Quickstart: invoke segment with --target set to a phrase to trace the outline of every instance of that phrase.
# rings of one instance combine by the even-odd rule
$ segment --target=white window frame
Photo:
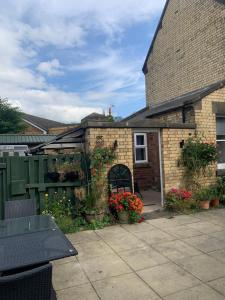
[[[225,163],[217,163],[217,169],[220,170],[225,170]],[[221,142],[225,142],[225,140],[223,139],[216,139],[216,143]]]
[[[148,154],[147,137],[147,133],[134,133],[134,145],[135,163],[147,163],[148,161]],[[144,160],[137,160],[136,157],[136,149],[145,149],[146,159]],[[144,138],[144,145],[138,145],[136,144],[137,140],[136,136],[143,136]]]

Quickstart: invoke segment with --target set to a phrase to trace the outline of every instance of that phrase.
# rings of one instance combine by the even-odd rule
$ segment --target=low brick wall
[[[118,164],[123,164],[127,166],[130,170],[133,178],[133,141],[132,137],[133,137],[132,129],[128,128],[87,128],[85,135],[85,141],[86,151],[88,152],[95,148],[99,144],[97,143],[102,143],[103,147],[108,147],[112,146],[115,141],[117,141],[117,148],[116,153],[118,158],[115,160],[113,165]]]
[[[184,187],[183,175],[184,177],[184,170],[178,166],[178,160],[180,157],[182,148],[181,148],[180,144],[183,140],[184,142],[191,136],[193,136],[195,131],[191,129],[163,129],[161,133],[162,157],[163,180],[164,182],[164,193],[168,192],[172,187]]]

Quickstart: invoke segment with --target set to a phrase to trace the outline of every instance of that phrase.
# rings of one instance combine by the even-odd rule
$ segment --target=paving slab
[[[135,234],[136,237],[141,240],[149,244],[150,245],[163,242],[166,241],[171,241],[176,239],[176,237],[172,236],[172,235],[165,232],[159,229],[155,229],[154,231],[147,232],[147,231],[136,233]]]
[[[153,226],[147,222],[143,222],[139,224],[130,224],[122,225],[122,229],[123,228],[129,232],[134,233],[136,233],[146,231],[150,231],[155,230],[155,227]]]
[[[140,271],[136,272],[153,290],[163,297],[168,295],[190,287],[200,284],[200,281],[193,276],[188,273],[184,270],[176,265],[171,263],[161,265]]]
[[[126,231],[126,233],[122,235],[104,237],[104,240],[114,251],[119,252],[124,250],[135,249],[141,248],[146,246],[146,244],[145,242],[138,239],[139,233],[136,236]]]
[[[94,241],[85,243],[81,243],[76,245],[76,248],[78,252],[78,258],[84,257],[87,258],[105,255],[114,253],[112,249],[102,240],[98,240],[100,241]]]
[[[54,265],[53,270],[53,285],[55,290],[60,290],[90,282],[88,280],[88,279],[82,270],[80,265],[77,261],[74,263],[70,263],[72,262],[56,265]]]
[[[217,232],[215,232],[210,234],[210,236],[212,236],[218,239],[223,240],[225,241],[225,230]]]
[[[180,225],[182,226],[168,227],[163,228],[163,232],[164,231],[178,238],[182,238],[180,239],[187,238],[202,235],[202,232],[199,231],[195,229],[188,227],[185,225]]]
[[[67,236],[69,240],[70,240],[73,245],[76,245],[78,243],[85,243],[87,242],[100,240],[100,237],[93,231],[82,231],[72,234],[68,234]]]
[[[202,254],[202,252],[201,252],[195,248],[190,246],[184,242],[183,241],[175,240],[176,241],[172,241],[158,244],[156,244],[152,247],[158,251],[158,252],[167,257],[171,260],[175,261],[178,259],[184,258],[186,257],[198,255]]]
[[[217,250],[224,249],[225,247],[225,241],[223,241],[209,235],[200,235],[202,236],[192,237],[187,239],[183,239],[185,242],[194,247],[195,247],[205,253],[211,252]]]
[[[70,288],[58,291],[57,294],[57,300],[99,300],[99,298],[90,283],[88,283],[83,285]]]
[[[171,227],[178,226],[200,222],[200,220],[192,215],[181,215],[170,218],[162,218],[150,220],[146,221],[150,224],[159,228],[166,228]]]
[[[209,287],[205,285],[198,285],[200,286],[193,287],[168,296],[163,299],[167,300],[224,300],[225,298],[214,290]]]
[[[116,225],[114,226],[105,227],[105,228],[99,230],[95,230],[95,233],[100,237],[103,239],[111,237],[116,237],[127,234],[127,231],[119,225]]]
[[[204,282],[211,281],[218,278],[225,277],[225,264],[224,264],[219,261],[208,255],[202,254],[204,255],[189,257],[179,260],[176,261],[180,266],[195,276]]]
[[[169,262],[168,261],[168,259],[163,256],[155,251],[152,247],[148,246],[144,247],[146,248],[135,249],[119,252],[119,256],[133,269],[136,270],[140,270],[155,266]]]
[[[223,294],[225,297],[225,277],[223,278],[222,278],[212,281],[208,283],[211,287],[215,289],[219,292]]]
[[[146,300],[159,300],[160,298],[155,292],[140,279],[137,275],[133,274],[129,274],[120,276],[108,278],[100,281],[93,282],[94,287],[102,300],[135,300],[139,299]]]
[[[223,231],[224,229],[224,227],[208,222],[195,222],[197,223],[188,224],[187,226],[191,228],[195,229],[205,234],[208,234],[219,231]]]
[[[218,260],[224,263],[225,263],[225,249],[221,250],[217,250],[209,253],[209,255]]]
[[[95,257],[88,258],[84,257],[78,258],[79,261],[82,267],[90,280],[91,281],[95,281],[100,280],[104,278],[115,276],[128,273],[131,273],[132,271],[124,261],[115,254],[109,254],[107,255],[106,255]]]

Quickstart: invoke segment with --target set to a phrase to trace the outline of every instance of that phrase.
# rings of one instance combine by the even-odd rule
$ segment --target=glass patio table
[[[67,238],[57,226],[54,221],[50,216],[39,215],[21,218],[7,219],[0,222],[0,272],[19,269],[22,268],[47,263],[50,261],[71,256],[76,256],[78,252]]]

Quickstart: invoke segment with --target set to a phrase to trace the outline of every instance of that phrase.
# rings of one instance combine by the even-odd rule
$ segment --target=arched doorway
[[[114,192],[124,191],[128,191],[133,192],[132,177],[130,169],[126,166],[122,164],[119,164],[115,165],[109,170],[108,175],[109,192],[110,194]]]

